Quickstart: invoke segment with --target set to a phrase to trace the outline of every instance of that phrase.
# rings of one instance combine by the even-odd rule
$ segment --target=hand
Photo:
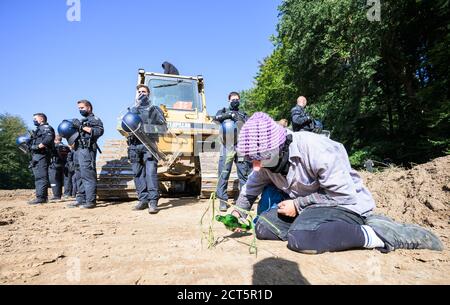
[[[234,120],[237,120],[238,118],[238,114],[236,112],[232,112],[231,114],[231,118]]]
[[[293,200],[286,200],[288,201],[284,201],[278,204],[278,213],[285,216],[292,217],[296,217],[297,215],[298,214]]]
[[[82,124],[80,121],[81,120],[75,119],[74,120],[73,118],[72,123],[74,127],[74,128],[79,129],[80,129],[80,128]]]
[[[38,146],[39,149],[42,149],[46,147],[44,144],[40,143]]]
[[[231,215],[235,216],[238,220],[239,219],[242,217],[240,213],[236,210],[233,210],[231,213]],[[238,233],[243,233],[244,231],[244,230],[240,228],[237,228],[233,229],[233,232]]]
[[[92,128],[90,127],[84,127],[81,129],[87,133],[91,134],[92,130]]]

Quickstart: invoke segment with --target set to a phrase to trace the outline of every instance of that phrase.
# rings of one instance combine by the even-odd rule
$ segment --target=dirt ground
[[[375,250],[359,250],[313,256],[300,254],[288,250],[285,243],[272,241],[257,241],[258,255],[249,254],[249,246],[253,237],[233,234],[217,223],[213,229],[217,244],[211,251],[201,243],[200,219],[208,205],[208,201],[194,198],[166,199],[161,200],[162,211],[157,216],[149,215],[146,211],[136,212],[130,210],[137,202],[117,203],[101,203],[96,210],[66,209],[67,202],[34,207],[27,206],[26,202],[33,194],[30,190],[0,191],[0,283],[7,284],[244,284],[450,284],[450,242],[449,238],[450,216],[450,157],[444,157],[408,170],[392,168],[377,174],[362,173],[377,202],[377,211],[400,221],[417,223],[435,232],[443,241],[445,248],[443,252],[403,250],[383,255]]]

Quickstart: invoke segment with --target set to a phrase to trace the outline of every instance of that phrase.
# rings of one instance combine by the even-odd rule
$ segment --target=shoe
[[[64,201],[72,199],[71,198],[71,196],[69,195],[64,195],[63,198]]]
[[[61,202],[61,197],[52,197],[49,201],[52,203],[59,202]]]
[[[67,205],[68,208],[77,208],[84,204],[85,203],[77,202],[77,201],[70,204]]]
[[[149,207],[148,210],[150,214],[156,214],[160,211],[159,210],[157,206],[158,202],[156,201],[152,201],[149,203]]]
[[[222,200],[220,200],[219,210],[222,212],[227,212],[228,210],[228,205],[226,201]]]
[[[43,204],[48,203],[48,200],[47,199],[37,198],[33,200],[28,202],[29,205],[39,205]]]
[[[148,203],[149,202],[141,201],[132,209],[135,211],[139,211],[147,209],[149,206],[148,207]]]
[[[85,203],[81,205],[80,208],[83,209],[92,209],[96,207],[96,204],[94,203]]]
[[[427,249],[439,251],[443,251],[443,244],[435,234],[417,225],[409,224],[400,224],[387,217],[379,215],[374,215],[367,217],[366,224],[370,226],[385,243],[385,247],[382,249],[378,249],[382,252],[387,253],[399,249]]]

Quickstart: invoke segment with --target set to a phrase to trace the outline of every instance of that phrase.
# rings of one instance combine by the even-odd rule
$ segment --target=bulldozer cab
[[[137,83],[147,85],[150,89],[150,97],[152,104],[161,107],[165,111],[177,111],[189,113],[189,112],[202,113],[206,113],[206,107],[205,102],[203,77],[199,76],[195,77],[189,76],[170,75],[147,72],[147,73],[143,70],[139,70],[139,79]],[[188,114],[186,118],[190,117]]]
[[[160,135],[157,144],[157,149],[164,157],[158,164],[158,176],[160,183],[160,189],[163,194],[188,194],[206,197],[214,191],[217,183],[220,141],[219,136],[219,126],[213,122],[207,112],[203,76],[184,76],[147,72],[141,69],[138,73],[138,83],[150,87],[150,103],[161,108],[167,122],[167,133]],[[97,164],[99,175],[98,192],[100,198],[136,198],[136,191],[133,181],[134,175],[127,156],[127,140],[109,140],[104,147],[104,153]],[[238,184],[235,172],[230,177],[229,189],[231,193],[235,192]],[[130,135],[121,128],[122,116],[119,120],[118,130],[125,138]]]
[[[168,110],[191,111],[197,111],[202,112],[202,106],[199,100],[199,95],[197,81],[195,80],[160,77],[153,76],[148,78],[147,85],[151,91],[150,97],[153,105],[159,106]]]

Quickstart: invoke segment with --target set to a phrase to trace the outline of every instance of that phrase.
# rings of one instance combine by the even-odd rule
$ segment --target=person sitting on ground
[[[257,239],[287,241],[289,249],[302,253],[315,254],[361,248],[376,248],[383,252],[388,252],[398,249],[420,249],[443,250],[440,239],[432,233],[416,225],[399,224],[386,217],[373,214],[375,203],[370,192],[363,184],[361,177],[351,167],[346,150],[342,144],[314,133],[306,132],[291,133],[274,121],[267,114],[259,112],[253,115],[242,128],[238,140],[237,150],[249,160],[253,161],[253,171],[242,189],[232,214],[240,219],[245,218],[258,196],[266,190],[261,199],[258,209],[259,216],[255,226]],[[263,202],[269,203],[264,207]]]

